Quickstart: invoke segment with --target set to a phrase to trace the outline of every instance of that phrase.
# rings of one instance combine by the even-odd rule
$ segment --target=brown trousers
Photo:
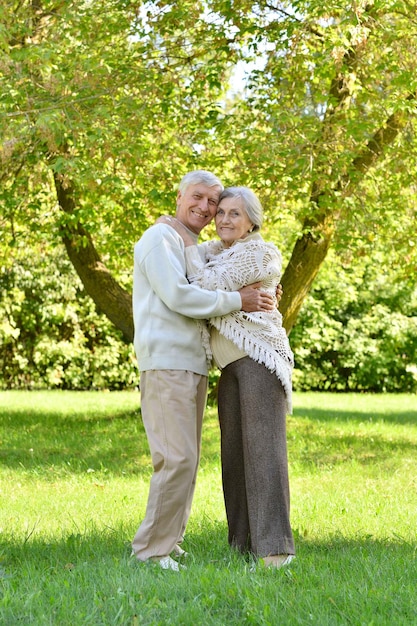
[[[260,557],[278,554],[295,554],[294,542],[290,524],[290,501],[286,433],[286,403],[284,390],[276,375],[247,356],[228,365],[222,372],[219,384],[218,406],[221,431],[221,450],[223,489],[229,530],[229,543],[243,552],[249,551]]]
[[[141,373],[141,401],[142,417],[149,444],[153,468],[145,517],[132,542],[133,551],[138,559],[144,561],[151,557],[169,555],[176,543],[181,542],[190,513],[195,488],[197,471],[200,457],[202,422],[205,409],[207,392],[207,377],[183,370],[154,370]]]

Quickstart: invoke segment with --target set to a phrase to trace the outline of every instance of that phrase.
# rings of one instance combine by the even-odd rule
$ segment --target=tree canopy
[[[282,249],[287,263],[283,278],[284,296],[280,306],[289,333],[331,246],[345,256],[371,253],[374,238],[386,245],[390,264],[403,266],[405,274],[416,271],[416,86],[415,57],[417,22],[414,3],[405,0],[256,2],[244,0],[145,2],[110,0],[59,2],[55,0],[4,0],[0,9],[0,129],[2,251],[5,265],[13,262],[14,250],[24,250],[28,241],[41,243],[46,235],[64,243],[70,259],[93,300],[130,342],[133,334],[130,287],[133,242],[160,213],[172,211],[176,188],[182,175],[191,169],[204,168],[214,170],[226,184],[247,184],[259,194],[266,212],[266,231]],[[237,91],[232,80],[237,66],[248,71],[244,85]]]

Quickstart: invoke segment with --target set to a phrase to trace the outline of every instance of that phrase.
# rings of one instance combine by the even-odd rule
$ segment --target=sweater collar
[[[227,250],[232,248],[238,244],[242,243],[246,243],[249,241],[257,240],[258,241],[263,241],[262,237],[259,232],[260,231],[254,231],[256,232],[249,233],[245,238],[239,239],[233,242],[229,248],[226,248],[222,242],[223,249]]]

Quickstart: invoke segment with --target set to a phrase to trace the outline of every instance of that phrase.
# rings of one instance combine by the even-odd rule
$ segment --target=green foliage
[[[299,235],[304,217],[314,210],[310,201],[313,185],[332,189],[332,201],[341,213],[343,229],[356,232],[357,216],[367,216],[363,198],[374,195],[373,209],[380,212],[382,223],[388,205],[383,195],[400,200],[399,214],[408,206],[402,190],[415,182],[414,100],[406,98],[415,91],[413,11],[406,2],[365,3],[339,2],[283,2],[276,6],[244,0],[137,4],[134,0],[64,3],[6,1],[1,8],[0,69],[0,155],[6,191],[4,244],[14,236],[8,227],[10,215],[20,209],[23,221],[30,225],[46,213],[60,224],[50,171],[75,186],[77,197],[75,219],[87,226],[107,264],[117,274],[123,272],[133,240],[160,213],[173,209],[173,194],[181,174],[193,167],[211,167],[229,183],[250,184],[260,193],[272,223],[285,221],[295,225],[292,231]],[[389,150],[376,171],[368,172],[365,185],[357,192],[354,178],[348,189],[336,189],[345,174],[352,175],[352,160],[390,114],[400,109],[411,117],[406,131]],[[322,122],[328,119],[335,105],[331,90],[337,80],[351,96],[326,129]],[[237,61],[247,61],[248,80],[242,93],[227,89]],[[39,203],[40,194],[48,195],[48,202]],[[385,175],[388,168],[396,173],[392,178]]]
[[[76,191],[76,209],[70,219],[87,227],[109,268],[119,277],[130,265],[130,253],[133,241],[160,213],[174,210],[176,186],[182,174],[196,166],[196,147],[210,130],[215,100],[224,89],[220,83],[223,69],[231,59],[223,35],[200,19],[205,5],[184,0],[179,6],[138,5],[136,1],[99,0],[93,4],[84,1],[60,4],[23,2],[18,4],[8,0],[0,12],[3,40],[0,64],[0,160],[7,191],[0,212],[4,211],[4,237],[0,245],[6,245],[16,237],[10,216],[19,213],[21,222],[29,227],[45,214],[51,216],[57,227],[53,232],[59,238],[70,218],[59,214],[51,172],[56,172],[64,187],[71,184]]]
[[[374,264],[378,257],[376,253],[373,259],[356,260],[345,264],[332,255],[313,288],[290,336],[290,341],[295,354],[296,366],[294,374],[294,388],[300,390],[417,392],[417,293],[413,278],[399,280],[400,272],[390,273]]]
[[[118,332],[104,316],[96,311],[90,298],[85,293],[62,249],[45,247],[41,254],[22,254],[15,257],[13,264],[3,268],[0,274],[0,289],[4,295],[0,303],[0,387],[12,389],[122,389],[137,386],[138,376],[132,346],[123,343]]]

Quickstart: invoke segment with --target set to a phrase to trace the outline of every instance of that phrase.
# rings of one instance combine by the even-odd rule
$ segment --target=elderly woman
[[[293,357],[279,310],[269,312],[247,313],[241,311],[210,319],[208,329],[202,329],[209,360],[212,356],[221,373],[218,390],[218,407],[221,436],[222,479],[229,534],[229,544],[241,551],[255,554],[265,566],[280,567],[289,563],[295,552],[290,522],[290,502],[286,434],[286,413],[291,411],[291,376],[293,365]],[[265,242],[259,233],[263,218],[262,206],[254,193],[246,187],[229,187],[222,192],[215,217],[216,231],[221,239],[196,245],[183,227],[171,219],[170,223],[182,236],[186,247],[187,273],[190,282],[197,282],[202,288],[234,291],[250,283],[261,282],[261,289],[275,295],[281,274],[282,262],[280,252],[273,244]]]

